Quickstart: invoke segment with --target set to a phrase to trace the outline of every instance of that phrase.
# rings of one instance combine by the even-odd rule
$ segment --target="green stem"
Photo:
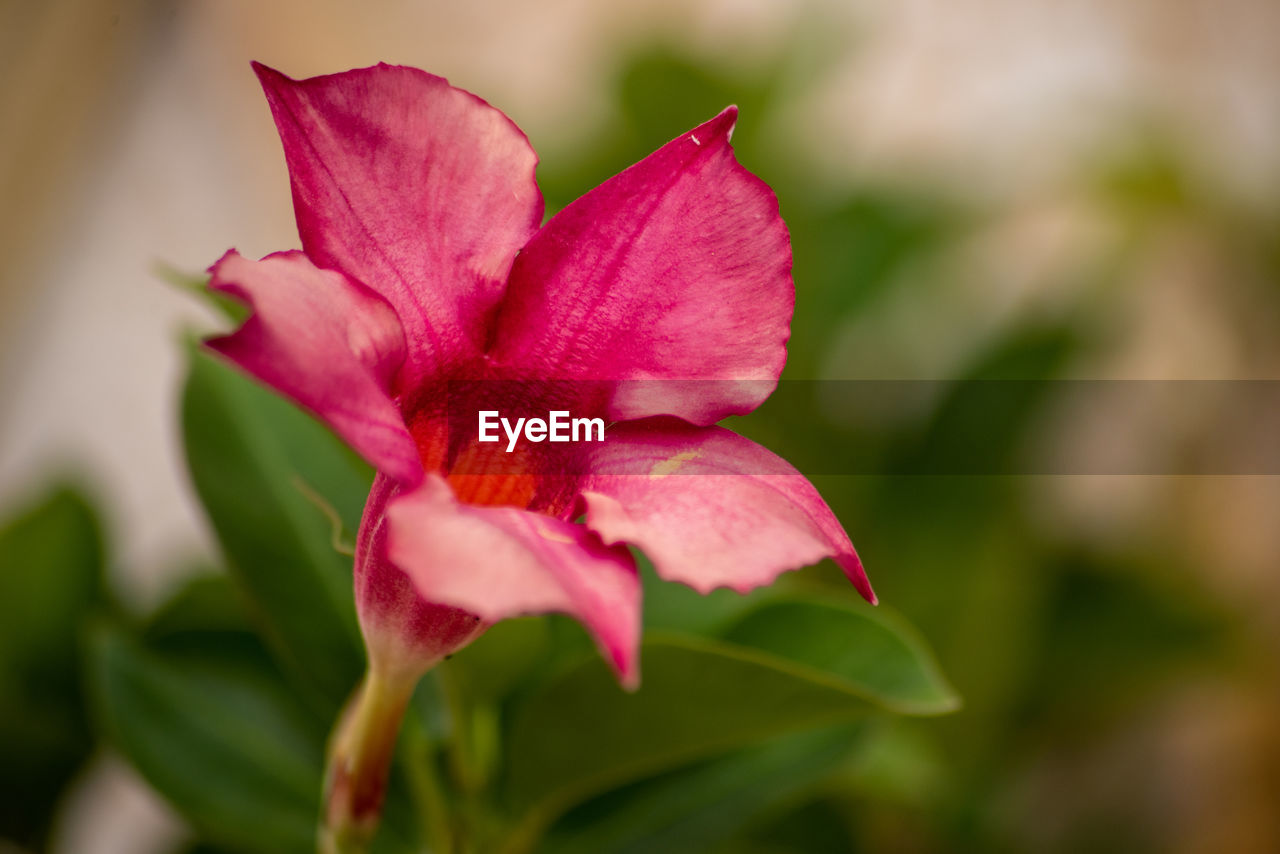
[[[379,825],[398,730],[417,678],[389,676],[372,667],[341,717],[330,742],[322,820],[318,840],[319,854],[366,854]]]

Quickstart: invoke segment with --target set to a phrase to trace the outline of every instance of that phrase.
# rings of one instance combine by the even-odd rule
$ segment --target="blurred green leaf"
[[[771,611],[767,606],[735,627],[733,637],[774,645],[778,652],[766,652],[737,644],[677,635],[651,635],[643,645],[644,687],[632,695],[622,691],[602,661],[593,657],[553,679],[515,711],[508,738],[507,796],[518,813],[530,812],[533,823],[553,817],[566,807],[602,790],[770,737],[857,717],[877,708],[919,712],[942,712],[950,696],[944,686],[932,684],[935,670],[911,656],[921,651],[915,642],[891,643],[896,628],[848,612],[815,610],[816,618],[830,617],[822,626],[841,633],[824,637],[828,646],[845,646],[849,633],[895,656],[893,665],[880,666],[866,658],[823,655],[808,646],[819,634],[802,632],[805,641],[790,646],[777,637],[778,629],[796,615]],[[897,676],[893,668],[900,665],[924,675]],[[832,673],[819,668],[827,664],[840,668]]]
[[[680,53],[662,47],[642,52],[631,58],[621,75],[618,84],[619,106],[627,124],[628,136],[633,142],[626,165],[645,156],[674,137],[707,121],[732,104],[740,108],[738,124],[735,128],[735,147],[753,146],[759,142],[759,129],[770,109],[778,77],[774,69],[762,69],[755,75],[739,73],[727,75]]]
[[[214,571],[206,571],[188,579],[149,617],[146,627],[146,639],[150,642],[172,642],[173,638],[196,634],[210,634],[220,639],[231,633],[253,634],[253,627],[246,612],[247,603],[227,574]]]
[[[765,745],[675,771],[604,796],[573,811],[561,821],[539,849],[556,854],[641,854],[652,851],[700,853],[736,834],[774,806],[810,788],[846,761],[861,728],[853,724],[835,728],[787,736]]]
[[[733,840],[731,844],[714,848],[709,854],[855,854],[866,849],[854,842],[854,825],[857,818],[847,806],[830,798],[818,798],[806,801],[783,815],[775,818],[742,838]],[[919,849],[908,847],[893,850],[915,851]]]
[[[1197,185],[1185,152],[1179,150],[1174,135],[1160,132],[1157,128],[1147,128],[1145,132],[1097,163],[1092,182],[1099,198],[1136,221],[1152,220],[1164,215],[1190,212],[1205,202],[1203,190]]]
[[[1026,440],[1036,425],[1036,418],[1061,387],[1047,381],[1061,375],[1072,357],[1078,354],[1084,344],[1081,331],[1066,324],[1024,327],[999,339],[952,384],[945,387],[945,392],[923,431],[902,441],[889,465],[894,473],[920,475],[984,475],[1021,473]]]
[[[164,653],[146,649],[116,628],[100,627],[91,639],[91,685],[95,708],[104,731],[144,777],[210,840],[249,852],[280,854],[313,852],[323,758],[322,739],[315,721],[284,688],[281,678],[264,657],[244,654],[237,644],[210,644],[200,652]]]
[[[728,588],[719,588],[704,595],[686,585],[667,581],[658,576],[647,557],[637,552],[636,557],[641,573],[643,585],[644,619],[646,629],[670,630],[701,635],[717,635],[726,623],[777,594],[773,587],[763,587],[744,595]]]
[[[58,795],[94,747],[83,707],[79,642],[81,625],[103,600],[103,548],[98,520],[87,500],[70,487],[58,487],[0,528],[0,750],[0,836],[39,848]]]
[[[830,206],[812,210],[800,206],[806,197],[797,195],[787,207],[797,207],[791,219],[795,259],[795,276],[798,290],[797,317],[806,327],[821,326],[825,333],[807,336],[824,345],[830,344],[828,329],[832,323],[846,320],[886,293],[896,280],[895,276],[904,266],[935,253],[960,235],[967,218],[955,203],[911,188],[867,187],[862,187]]]
[[[517,685],[527,681],[541,669],[552,655],[554,630],[550,620],[540,617],[500,621],[476,640],[439,667],[439,671],[448,671],[449,677],[457,680],[462,694],[473,702],[487,703],[498,702]]]
[[[626,59],[616,82],[617,111],[611,124],[593,139],[584,142],[572,157],[549,158],[540,163],[538,180],[551,213],[683,133],[712,118],[733,103],[741,110],[733,144],[740,152],[744,143],[749,149],[761,140],[758,131],[768,113],[771,90],[778,78],[772,69],[764,69],[749,82],[740,73],[729,77],[664,47],[646,49]]]
[[[1216,611],[1213,599],[1206,595],[1194,596],[1195,579],[1176,576],[1167,565],[1145,577],[1138,570],[1084,554],[1065,555],[1053,576],[1048,608],[1038,623],[1040,641],[1034,647],[1041,665],[1022,687],[1027,696],[1024,714],[1033,713],[1037,720],[1054,721],[1075,731],[1100,727],[1154,690],[1199,671],[1220,670],[1230,661],[1229,621]]]
[[[792,663],[812,669],[812,679],[835,678],[869,700],[901,714],[922,715],[944,714],[959,709],[959,698],[945,680],[925,644],[907,622],[887,609],[854,603],[844,604],[813,600],[771,601],[751,612],[722,634],[725,640],[775,655]]]
[[[931,737],[937,729],[927,727],[924,721],[899,717],[881,719],[862,741],[862,747],[853,763],[844,769],[843,780],[859,799],[866,800],[868,796],[880,802],[891,802],[925,810],[934,805],[947,784],[947,765],[938,746]]]
[[[354,531],[372,477],[369,469],[320,424],[279,397],[198,348],[192,348],[190,370],[183,398],[183,431],[192,479],[218,536],[234,576],[281,660],[324,700],[326,711],[335,712],[357,681],[362,668],[362,655],[354,612],[350,558],[332,549],[332,525],[307,492],[322,495],[348,527]]]

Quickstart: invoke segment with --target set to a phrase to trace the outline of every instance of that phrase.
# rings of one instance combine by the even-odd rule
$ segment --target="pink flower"
[[[769,583],[780,573],[832,556],[865,598],[875,599],[849,538],[810,483],[782,459],[713,423],[755,409],[772,391],[783,367],[794,299],[789,238],[772,191],[736,161],[729,140],[737,113],[733,106],[583,196],[546,222],[534,172],[537,159],[522,131],[488,103],[418,69],[385,65],[299,81],[255,64],[283,142],[303,249],[251,261],[231,250],[213,266],[211,287],[248,302],[254,313],[236,333],[210,341],[208,346],[323,419],[378,470],[359,533],[355,578],[360,619],[374,666],[420,673],[497,619],[559,610],[583,622],[623,680],[634,684],[641,622],[640,584],[627,544],[645,551],[661,577],[705,591],[724,585],[743,592]],[[539,405],[611,421],[606,442],[576,445],[568,468],[543,444],[523,444],[516,472],[503,444],[459,448],[448,429],[451,412]],[[464,381],[471,381],[474,400],[459,402]]]
[[[543,224],[543,203],[534,175],[537,158],[519,128],[488,103],[420,70],[385,65],[299,81],[256,64],[283,143],[303,248],[252,261],[231,251],[213,266],[211,287],[248,302],[254,312],[239,330],[208,345],[322,419],[378,469],[358,536],[354,585],[373,676],[401,686],[379,702],[394,708],[425,670],[501,618],[557,610],[585,624],[624,683],[635,684],[641,620],[640,583],[627,544],[645,551],[661,577],[706,592],[721,585],[747,592],[785,571],[833,557],[865,598],[875,599],[848,536],[809,482],[782,459],[714,423],[753,410],[772,392],[783,367],[794,299],[789,238],[771,189],[736,162],[729,141],[737,110],[731,107],[588,193]],[[606,442],[562,448],[526,443],[511,457],[502,446],[463,442],[449,417],[481,409],[566,410],[611,421]],[[344,796],[357,816],[381,796],[374,788]],[[349,746],[353,754],[387,753],[389,744]]]

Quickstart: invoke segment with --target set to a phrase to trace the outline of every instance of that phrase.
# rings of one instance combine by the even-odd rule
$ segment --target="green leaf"
[[[183,430],[191,476],[225,553],[230,568],[281,661],[324,701],[324,710],[333,714],[355,685],[363,664],[353,602],[351,559],[332,548],[333,525],[313,499],[321,495],[351,531],[356,528],[372,472],[320,424],[290,404],[202,350],[193,347],[190,370],[183,398]]]
[[[750,835],[734,840],[734,845],[715,848],[713,854],[855,854],[869,849],[859,843],[854,832],[859,816],[838,800],[829,796],[806,801],[783,815],[774,818],[764,826],[753,829]]]
[[[447,672],[449,678],[456,679],[461,693],[473,703],[497,703],[518,685],[533,678],[551,655],[554,631],[550,621],[542,616],[501,621],[438,668],[438,672]]]
[[[637,552],[636,557],[643,585],[644,621],[646,630],[666,630],[699,635],[715,635],[728,622],[777,594],[776,588],[762,587],[745,595],[731,589],[721,588],[702,594],[686,585],[667,581],[656,574],[650,561],[643,553]]]
[[[141,644],[126,641],[149,661],[182,667],[194,690],[221,693],[224,681],[230,678],[265,698],[292,727],[297,737],[296,745],[309,757],[322,755],[332,721],[303,707],[251,625],[241,595],[224,573],[207,573],[188,580],[145,622]],[[388,794],[382,829],[373,848],[374,854],[401,854],[417,850],[411,842],[417,822],[413,806],[406,800],[404,780],[393,778],[393,788]],[[213,786],[196,800],[201,805],[217,799],[222,780],[206,780],[196,785]],[[174,774],[148,778],[165,794]],[[185,790],[169,796],[176,802],[191,801],[191,794]],[[228,839],[214,826],[205,842]],[[309,787],[318,796],[322,780],[317,772]],[[174,708],[172,715],[185,714],[184,710]],[[309,767],[317,764],[309,758]]]
[[[852,748],[859,742],[860,725],[845,726],[797,734],[658,777],[596,799],[567,815],[540,846],[540,850],[557,854],[642,854],[649,851],[701,853],[728,839],[756,821],[771,808],[812,788],[848,760]]]
[[[0,742],[4,753],[0,766],[0,836],[42,850],[42,838],[60,792],[94,747],[83,709],[79,641],[81,625],[102,603],[103,545],[96,515],[86,499],[69,487],[57,487],[0,528]]]
[[[323,761],[323,730],[283,688],[280,678],[263,656],[245,655],[239,644],[210,645],[199,654],[192,651],[163,653],[146,649],[119,630],[101,626],[91,638],[91,691],[100,723],[114,743],[148,781],[210,840],[239,850],[275,854],[310,854],[313,849]]]
[[[940,672],[932,656],[911,625],[888,609],[861,604],[798,599],[768,602],[747,615],[722,634],[725,640],[766,652],[808,669],[813,679],[838,679],[846,689],[897,713],[915,715],[941,715],[959,708],[959,699]]]
[[[216,641],[223,641],[228,635],[237,633],[253,635],[253,627],[246,612],[246,603],[226,573],[206,569],[187,579],[147,620],[145,635],[147,642],[155,644],[171,644],[192,635],[208,635]]]
[[[942,709],[914,681],[877,680],[855,667],[829,673],[800,660],[809,650],[787,650],[779,644],[776,652],[764,652],[734,643],[656,632],[643,643],[644,685],[634,694],[623,693],[603,662],[594,656],[560,675],[515,710],[508,734],[508,802],[532,829],[574,803],[609,788],[781,734],[854,719],[877,708],[934,712]],[[892,650],[885,638],[893,629],[853,614],[832,627],[839,632],[862,630],[860,638]],[[768,641],[776,621],[766,605],[759,619],[746,618],[733,636]],[[826,644],[841,645],[850,642],[843,634],[826,637]]]
[[[1195,589],[1197,580],[1162,564],[1157,572],[1142,572],[1141,568],[1085,554],[1063,554],[1058,572],[1049,575],[1051,593],[1036,625],[1039,638],[1028,642],[1040,665],[1023,679],[1027,712],[1036,720],[1083,732],[1103,727],[1151,694],[1188,677],[1188,672],[1222,670],[1231,659],[1230,622],[1216,609],[1213,597]]]

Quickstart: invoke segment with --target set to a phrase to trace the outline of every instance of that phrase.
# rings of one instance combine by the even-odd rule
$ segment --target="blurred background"
[[[193,299],[159,280],[157,264],[195,274],[233,246],[250,256],[297,245],[282,154],[249,61],[255,58],[298,78],[383,61],[421,66],[485,97],[524,128],[541,157],[539,178],[551,211],[731,102],[742,108],[734,143],[742,161],[775,188],[794,240],[797,307],[786,377],[795,380],[984,380],[1270,380],[1280,373],[1280,10],[1270,0],[906,0],[593,3],[580,0],[446,2],[4,0],[0,17],[0,506],[11,530],[41,501],[59,512],[61,560],[135,610],[150,608],[217,551],[186,478],[177,418],[185,332],[217,323]],[[1048,382],[1028,384],[999,411],[975,411],[963,394],[939,395],[907,414],[885,419],[817,391],[798,406],[768,408],[736,425],[785,456],[857,448],[860,473],[814,478],[856,542],[881,597],[921,628],[967,705],[956,716],[897,722],[857,783],[810,804],[796,822],[842,827],[854,851],[1280,852],[1280,476],[1192,476],[1179,467],[1185,436],[1207,417],[1239,429],[1222,441],[1275,445],[1248,420],[1177,392],[1107,402]],[[1,680],[0,755],[42,743],[39,771],[5,760],[0,851],[43,845],[56,852],[169,851],[186,837],[181,821],[84,729],[72,638],[23,635],[22,554],[0,555]],[[1122,434],[1153,475],[933,476],[925,453],[994,454],[1105,442]],[[55,676],[33,690],[22,669],[38,646]],[[74,619],[91,593],[65,593]],[[8,796],[45,797],[44,813]]]

